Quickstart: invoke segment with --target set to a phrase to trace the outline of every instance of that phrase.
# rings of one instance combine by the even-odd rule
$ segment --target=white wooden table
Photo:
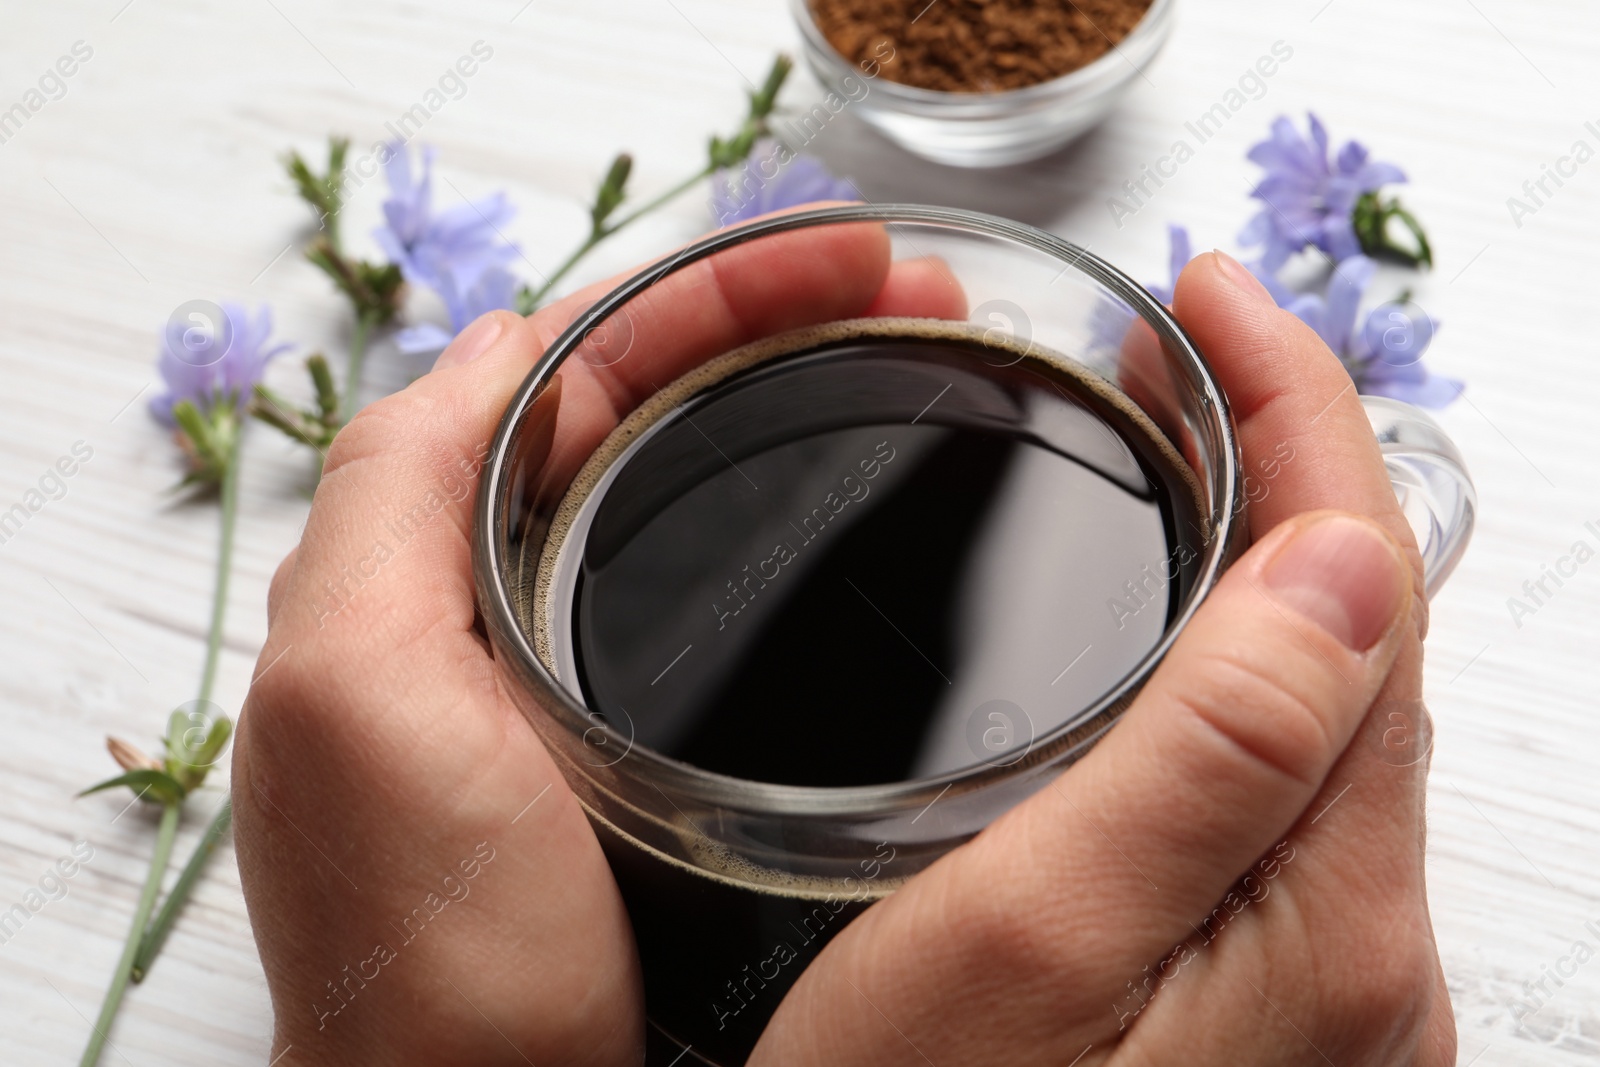
[[[17,902],[77,840],[91,843],[94,857],[0,949],[0,1062],[26,1064],[75,1060],[122,940],[153,836],[151,821],[113,794],[74,802],[73,792],[113,770],[100,745],[108,732],[151,745],[169,707],[191,697],[200,664],[214,546],[214,508],[170,503],[176,452],[146,413],[158,329],[175,306],[194,297],[272,303],[282,336],[342,351],[345,317],[321,276],[284,249],[308,224],[276,165],[288,145],[315,152],[331,130],[369,145],[478,39],[494,56],[422,132],[442,153],[441,196],[507,189],[521,209],[512,234],[545,271],[581,236],[585,199],[614,150],[634,151],[636,193],[648,196],[698,165],[706,135],[738,121],[744,86],[797,39],[781,0],[498,0],[436,6],[294,0],[101,0],[9,5],[0,39],[0,109],[8,108],[80,40],[93,54],[0,149],[0,511],[10,507],[80,440],[93,456],[0,550],[0,732],[0,911]],[[1164,275],[1166,222],[1187,222],[1199,247],[1228,246],[1249,212],[1243,151],[1278,113],[1317,108],[1338,138],[1356,136],[1412,174],[1407,200],[1430,227],[1439,258],[1416,298],[1445,324],[1430,360],[1471,387],[1442,418],[1471,461],[1483,507],[1475,545],[1435,606],[1426,686],[1437,724],[1428,845],[1432,909],[1468,1065],[1574,1065],[1600,1054],[1600,961],[1585,965],[1519,1028],[1510,1006],[1581,938],[1600,948],[1582,923],[1600,919],[1600,725],[1595,722],[1600,563],[1588,563],[1519,627],[1506,603],[1579,538],[1600,546],[1586,522],[1600,519],[1600,349],[1587,328],[1600,278],[1600,161],[1588,163],[1517,226],[1505,202],[1581,139],[1599,150],[1600,10],[1584,0],[1441,0],[1404,5],[1376,0],[1183,0],[1172,44],[1109,124],[1067,153],[995,176],[914,162],[845,113],[810,148],[874,200],[944,203],[1014,216],[1078,240],[1150,280]],[[131,992],[105,1063],[260,1064],[268,1047],[269,1007],[229,848],[223,850],[148,983]],[[219,701],[237,708],[263,635],[265,586],[305,516],[304,461],[288,444],[263,431],[252,440]],[[1294,58],[1120,230],[1104,203],[1280,39]],[[573,281],[591,280],[708,228],[702,199],[691,196],[601,250]],[[350,206],[349,232],[364,247],[382,191],[371,181]],[[183,856],[221,792],[214,782],[183,827]],[[391,351],[374,356],[374,384],[396,387],[407,375]],[[819,92],[802,72],[784,98],[809,107]],[[297,387],[294,360],[275,379]]]

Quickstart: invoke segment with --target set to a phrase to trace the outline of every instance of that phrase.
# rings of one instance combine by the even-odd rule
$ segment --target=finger
[[[1248,513],[1252,535],[1258,539],[1289,517],[1308,511],[1331,508],[1369,516],[1385,528],[1405,550],[1417,578],[1419,624],[1425,620],[1421,559],[1384,467],[1380,451],[1349,374],[1314,330],[1280,307],[1238,261],[1217,252],[1196,257],[1182,272],[1175,291],[1174,313],[1206,357],[1227,397],[1236,423],[1250,498]]]
[[[1361,723],[1404,642],[1398,626],[1409,614],[1413,580],[1396,545],[1372,522],[1351,516],[1324,513],[1298,517],[1253,548],[1224,575],[1115,730],[1037,802],[1061,820],[1027,818],[1047,861],[1040,871],[1076,878],[1097,870],[1082,890],[1146,937],[1128,939],[1118,950],[1148,961],[1178,941],[1233,883],[1300,818]]]
[[[1130,1021],[1112,1061],[1117,1067],[1151,1067],[1179,1062],[1200,1067],[1253,1063],[1454,1064],[1454,1019],[1429,920],[1424,871],[1421,791],[1390,790],[1394,795],[1372,803],[1390,775],[1421,775],[1421,769],[1384,766],[1384,732],[1409,729],[1370,713],[1318,795],[1282,841],[1221,900],[1186,943],[1156,966],[1149,986],[1139,982],[1117,1007]],[[1386,689],[1413,672],[1419,643],[1406,639]],[[1390,742],[1388,756],[1412,759],[1407,746]]]
[[[647,323],[652,316],[630,304],[600,327],[609,337],[600,347],[580,347],[557,374],[562,389],[559,419],[544,467],[547,482],[560,490],[629,411],[685,370],[742,342],[727,335],[713,342],[670,348],[670,359],[659,359],[661,349],[640,345],[641,339],[693,337],[681,332],[682,324],[669,322]],[[843,317],[892,316],[959,319],[966,318],[966,295],[943,262],[931,257],[890,263],[868,305],[852,309]],[[536,315],[535,322],[551,342],[580,314],[615,285],[603,282],[604,290],[581,292],[553,306],[548,317]],[[675,307],[699,300],[694,283],[668,278],[651,291],[649,303]],[[750,340],[815,321],[826,321],[826,317],[811,314],[803,324],[780,319],[746,328],[741,338]],[[741,301],[752,306],[790,305],[795,295],[758,292]],[[627,351],[612,364],[612,355],[599,349],[620,346]],[[744,268],[737,265],[724,273],[742,278]]]
[[[464,330],[440,361],[441,369],[365,410],[335,440],[294,572],[285,590],[282,616],[308,638],[336,631],[353,645],[338,654],[381,655],[391,649],[417,647],[418,639],[441,625],[447,634],[468,634],[473,611],[468,542],[473,484],[504,406],[559,326],[562,309],[525,321],[502,311]],[[853,223],[782,234],[735,248],[673,274],[629,305],[635,338],[626,358],[607,368],[574,361],[564,367],[559,432],[593,445],[632,404],[696,363],[750,339],[805,323],[851,317],[870,307],[889,274],[889,242],[882,226]],[[430,671],[426,655],[398,662],[392,685],[404,690],[408,673]]]
[[[849,976],[864,996],[830,990],[806,973],[772,1022],[762,1048],[821,1051],[818,1062],[913,1063],[874,1011],[948,1051],[951,1063],[1063,1062],[1116,1033],[1117,1019],[1104,1009],[1127,992],[1122,986],[1191,933],[1239,877],[1287,832],[1319,789],[1386,677],[1408,622],[1412,578],[1397,545],[1369,519],[1323,512],[1288,521],[1227,571],[1118,726],[1079,764],[844,931],[818,962]],[[1007,1031],[1026,1036],[1035,1054],[999,1055],[992,1043]],[[882,1058],[856,1051],[877,1039]],[[882,953],[886,944],[913,946],[911,953]],[[982,1029],[960,1024],[971,1017],[988,1020]],[[809,1034],[805,1027],[825,1017],[828,1024]]]
[[[945,262],[938,257],[923,257],[895,262],[874,301],[862,314],[869,317],[908,316],[960,320],[967,318],[968,310],[965,292]]]
[[[886,230],[876,223],[830,225],[771,237],[725,250],[658,281],[644,298],[633,300],[617,313],[634,344],[617,362],[569,361],[570,373],[583,372],[593,376],[612,399],[617,414],[625,413],[663,386],[706,359],[749,341],[805,325],[866,314],[890,277],[890,248]],[[891,299],[905,306],[910,288],[952,287],[947,270],[942,274],[924,272],[904,281],[897,277]]]
[[[1338,797],[1337,819],[1321,820],[1307,831],[1339,842],[1331,866],[1345,865],[1355,849],[1362,853],[1358,868],[1389,879],[1398,892],[1421,893],[1426,761],[1412,756],[1428,739],[1426,714],[1421,701],[1421,648],[1416,642],[1425,632],[1428,611],[1415,537],[1399,506],[1374,437],[1348,373],[1313,330],[1276,304],[1249,272],[1224,255],[1213,253],[1194,259],[1179,278],[1174,307],[1179,318],[1206,355],[1231,403],[1244,459],[1250,526],[1256,539],[1303,510],[1337,508],[1366,515],[1383,525],[1404,549],[1415,575],[1413,613],[1415,633],[1357,737],[1329,778],[1327,792],[1312,805],[1319,812]]]

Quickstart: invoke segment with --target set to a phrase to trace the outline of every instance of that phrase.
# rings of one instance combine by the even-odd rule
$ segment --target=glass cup
[[[480,608],[509,687],[587,811],[629,908],[643,966],[652,1039],[685,1062],[742,1063],[784,992],[822,945],[857,914],[1045,785],[1085,752],[1127,707],[1247,537],[1243,514],[1268,473],[1243,468],[1226,398],[1201,353],[1162,303],[1105,261],[1045,231],[997,217],[936,207],[860,205],[807,210],[720,231],[650,266],[577,315],[533,368],[503,417],[480,488],[474,545]],[[1037,723],[1015,704],[981,704],[966,725],[972,753],[909,779],[823,787],[739,778],[674,759],[641,742],[634,715],[592,709],[575,675],[572,559],[594,544],[595,508],[613,494],[624,514],[662,509],[671,466],[637,469],[646,444],[676,430],[679,442],[705,440],[705,462],[737,466],[798,428],[968,417],[988,403],[984,389],[881,391],[869,405],[861,391],[837,393],[825,405],[801,391],[773,390],[737,434],[697,402],[795,355],[780,340],[797,328],[902,330],[908,309],[913,281],[942,318],[916,320],[966,332],[991,378],[1028,353],[1059,353],[1085,382],[1137,410],[1139,424],[1169,444],[1193,474],[1196,536],[1181,579],[1174,577],[1162,626],[1061,717]],[[1409,405],[1367,398],[1367,409],[1422,549],[1430,595],[1457,561],[1470,535],[1476,498],[1460,456],[1436,423]],[[1079,649],[1063,636],[1040,677],[1071,670]]]

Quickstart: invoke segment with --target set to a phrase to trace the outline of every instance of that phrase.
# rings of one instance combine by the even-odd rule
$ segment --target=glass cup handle
[[[1430,599],[1438,592],[1464,553],[1473,530],[1477,505],[1476,491],[1459,450],[1439,424],[1423,410],[1411,404],[1380,396],[1361,396],[1361,401],[1378,442],[1399,503],[1417,538],[1423,562],[1426,593]]]

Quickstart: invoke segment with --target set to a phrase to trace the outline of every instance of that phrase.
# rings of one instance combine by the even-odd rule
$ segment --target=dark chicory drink
[[[719,774],[785,786],[838,787],[888,783],[1015,761],[1118,684],[1158,642],[1196,578],[1204,527],[1195,475],[1145,413],[1103,379],[1070,360],[950,321],[875,318],[831,324],[771,338],[712,361],[661,391],[619,426],[585,466],[558,509],[539,561],[534,597],[535,647],[557,678],[615,731],[664,755]],[[825,942],[895,882],[893,848],[865,849],[852,887],[753,865],[685,834],[690,863],[653,850],[601,823],[599,832],[635,923],[653,1022],[715,1063],[741,1063],[784,993]]]

